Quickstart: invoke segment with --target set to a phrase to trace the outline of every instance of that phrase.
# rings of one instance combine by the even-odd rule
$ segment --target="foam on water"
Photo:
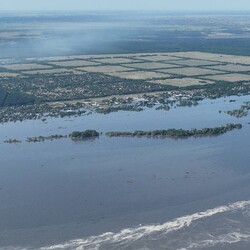
[[[239,228],[230,227],[231,232],[226,232],[227,230],[223,233],[210,235],[212,234],[207,231],[203,232],[200,234],[197,233],[197,237],[191,237],[191,239],[184,239],[184,241],[179,240],[179,235],[173,235],[173,233],[181,230],[184,231],[188,229],[194,223],[220,214],[224,217],[223,213],[231,213],[244,212],[250,209],[250,200],[246,201],[241,201],[227,205],[218,207],[201,212],[193,213],[195,214],[180,217],[162,224],[148,225],[139,226],[134,228],[130,228],[124,229],[117,233],[112,232],[108,232],[100,235],[74,240],[60,244],[59,244],[37,248],[40,250],[69,250],[73,249],[80,250],[119,249],[136,249],[140,250],[157,249],[176,249],[180,250],[197,249],[202,249],[214,246],[220,244],[231,244],[243,241],[250,241],[250,228],[241,232]],[[38,249],[29,247],[25,248],[21,247],[5,247],[0,249],[5,250],[25,250]],[[153,240],[153,244],[143,244],[147,241]],[[168,242],[170,238],[172,241],[172,247]],[[174,243],[178,241],[179,247]],[[189,233],[194,234],[191,229]],[[219,225],[223,229],[224,225]],[[236,221],[238,224],[242,223]],[[175,242],[175,236],[177,240]],[[163,238],[163,244],[161,241]]]
[[[213,237],[213,239],[209,239],[195,242],[192,243],[188,246],[184,248],[179,248],[178,250],[198,249],[209,248],[207,247],[212,247],[219,244],[230,244],[237,243],[244,240],[250,240],[250,230],[247,234],[245,233],[233,232],[226,234],[220,235],[216,237]]]
[[[164,237],[170,233],[187,228],[193,223],[202,219],[208,218],[218,214],[229,212],[235,212],[240,210],[247,209],[250,205],[250,200],[246,201],[241,201],[227,205],[218,207],[201,212],[193,213],[195,214],[180,217],[162,224],[149,225],[145,225],[133,228],[128,228],[116,233],[112,232],[108,232],[97,236],[93,236],[82,239],[73,240],[65,243],[56,245],[41,247],[40,250],[59,250],[67,249],[65,250],[74,249],[81,250],[115,249],[134,249],[130,244],[135,244],[139,241],[143,242],[144,238],[148,239],[155,234],[160,235]],[[250,240],[250,233],[230,232],[230,233],[214,236],[210,239],[192,241],[189,245],[178,249],[180,250],[189,249],[199,249],[221,243],[234,243],[243,240]],[[149,248],[138,244],[136,249],[151,249]]]

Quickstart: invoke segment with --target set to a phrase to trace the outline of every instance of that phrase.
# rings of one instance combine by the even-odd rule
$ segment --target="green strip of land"
[[[217,127],[212,128],[194,129],[189,130],[179,129],[155,130],[151,131],[145,131],[123,132],[107,132],[106,135],[110,137],[140,137],[161,138],[182,138],[195,137],[216,136],[223,134],[224,134],[235,129],[241,129],[243,125],[239,124],[226,124],[228,125]]]

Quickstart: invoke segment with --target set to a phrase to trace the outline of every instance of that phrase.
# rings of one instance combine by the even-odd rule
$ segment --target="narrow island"
[[[50,140],[50,141],[64,138],[67,138],[67,135],[51,135],[49,136],[44,136],[32,137],[28,137],[26,141],[27,142],[41,142],[45,141]]]
[[[106,132],[105,135],[109,137],[136,137],[159,138],[177,138],[202,137],[208,137],[221,135],[233,130],[242,128],[242,124],[228,124],[223,126],[211,128],[195,129],[188,130],[180,129],[154,130],[150,131],[139,131],[139,130],[132,132],[122,132],[118,131],[114,132]],[[94,139],[100,136],[103,133],[100,133],[95,130],[87,130],[83,131],[75,131],[68,135],[54,135],[46,136],[28,137],[25,142],[32,143],[48,141],[51,141],[65,138],[69,138],[73,141],[79,141],[87,139]],[[12,140],[5,140],[4,143],[9,143],[13,144],[18,143],[22,142],[16,139]]]
[[[21,143],[21,141],[16,139],[8,139],[10,140],[5,140],[4,143],[15,144]]]
[[[82,140],[86,139],[99,137],[100,133],[95,130],[87,130],[80,132],[81,131],[76,131],[72,132],[69,136],[73,141]]]
[[[25,141],[30,143],[33,142],[33,143],[38,142],[51,141],[65,138],[69,138],[73,140],[81,140],[89,138],[95,138],[99,136],[99,134],[97,131],[93,130],[86,130],[81,132],[79,131],[75,131],[68,135],[54,135],[46,136],[28,137]]]
[[[182,138],[195,137],[216,136],[226,133],[235,129],[241,129],[243,125],[239,124],[226,124],[228,125],[217,127],[212,128],[194,129],[189,130],[177,129],[157,130],[149,131],[145,131],[123,132],[107,132],[106,135],[110,137],[139,137],[160,138]]]

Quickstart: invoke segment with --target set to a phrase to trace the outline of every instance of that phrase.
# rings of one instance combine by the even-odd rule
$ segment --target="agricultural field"
[[[205,79],[208,79],[216,81],[220,81],[235,82],[240,82],[244,81],[249,82],[250,80],[250,75],[240,74],[234,73],[236,74],[226,74],[220,75],[206,76]]]
[[[230,63],[237,64],[243,64],[250,65],[250,57],[248,56],[237,56],[233,55],[217,54],[213,53],[197,52],[178,52],[173,54],[176,55],[174,56],[185,58],[189,58],[201,60],[209,60],[217,62]]]
[[[8,77],[6,78],[10,77],[14,77],[21,76],[19,74],[11,72],[0,72],[0,80],[1,78],[5,78]]]
[[[168,68],[172,68],[179,67],[173,64],[164,63],[152,62],[145,62],[143,63],[138,63],[124,64],[124,66],[136,69],[146,70],[150,70],[150,69],[154,70],[155,69]]]
[[[97,62],[102,63],[117,64],[130,63],[134,63],[139,62],[141,61],[133,58],[128,58],[116,57],[112,57],[112,58],[96,59],[94,60]]]
[[[17,70],[15,71],[24,70],[41,69],[48,69],[53,67],[51,66],[38,64],[34,63],[35,64],[14,64],[2,66],[4,68],[11,70]]]
[[[234,64],[225,64],[227,65],[222,65],[212,66],[206,67],[208,68],[217,70],[233,72],[250,72],[250,65],[246,65]]]
[[[145,93],[159,91],[167,91],[180,88],[211,86],[221,83],[225,84],[236,83],[250,83],[250,57],[207,53],[199,52],[169,52],[167,53],[155,53],[95,55],[79,55],[58,57],[32,58],[20,59],[16,61],[6,59],[1,60],[0,77],[0,88],[4,89],[7,93],[20,93],[22,97],[19,99],[23,100],[27,97],[33,101],[46,102],[75,100],[116,95],[123,95],[137,93]]]
[[[174,79],[171,79],[155,80],[151,82],[163,85],[170,85],[178,87],[182,87],[193,86],[200,85],[213,84],[216,82],[208,80],[204,80],[193,78],[178,78]]]
[[[216,62],[205,60],[188,59],[178,59],[180,60],[175,60],[170,62],[176,64],[179,66],[190,66],[192,67],[201,66],[218,65],[220,64],[220,62]],[[216,70],[216,66],[215,67]]]
[[[172,54],[173,56],[170,55],[170,53],[161,53],[157,54],[153,54],[145,55],[147,54],[141,55],[135,55],[134,58],[141,60],[156,62],[161,61],[165,61],[178,60],[178,57],[176,57]]]
[[[196,76],[207,75],[211,75],[220,74],[221,72],[217,70],[208,69],[196,67],[186,67],[184,68],[179,68],[167,69],[163,69],[157,70],[157,71],[169,74],[179,75],[188,76]]]
[[[77,70],[88,71],[86,72],[102,73],[113,73],[118,72],[125,71],[129,70],[125,67],[119,66],[104,65],[106,66],[96,66],[86,67],[82,67],[76,68]]]
[[[68,61],[64,61],[54,62],[50,63],[55,66],[70,67],[75,67],[88,66],[92,66],[99,65],[99,63],[87,61],[81,60],[70,60]]]
[[[170,77],[170,75],[168,74],[161,73],[157,72],[147,71],[124,71],[122,72],[117,72],[109,73],[109,75],[117,77],[126,79],[143,80],[153,79],[158,78],[156,79]]]
[[[41,70],[24,71],[20,72],[24,74],[35,75],[48,75],[53,74],[51,75],[56,74],[58,75],[63,74],[61,75],[68,74],[83,74],[83,72],[79,72],[79,71],[73,69],[61,68],[53,68],[55,69],[51,69],[43,70],[45,69]]]

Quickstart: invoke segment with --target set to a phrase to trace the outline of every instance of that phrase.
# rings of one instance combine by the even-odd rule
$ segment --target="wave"
[[[97,236],[93,236],[83,239],[79,239],[70,241],[63,244],[48,246],[40,248],[40,250],[57,250],[62,249],[67,250],[72,249],[83,250],[97,250],[105,246],[111,245],[116,245],[117,249],[122,248],[143,238],[148,237],[153,234],[158,233],[165,235],[171,232],[177,231],[184,228],[188,227],[195,221],[210,217],[220,213],[231,212],[247,208],[250,204],[250,200],[248,201],[241,201],[224,206],[222,206],[207,210],[203,212],[193,213],[195,214],[180,217],[162,224],[148,225],[141,226],[133,228],[124,229],[117,233],[109,232]],[[203,246],[207,246],[210,244],[221,243],[227,239],[228,243],[232,242],[236,242],[242,239],[250,238],[250,235],[231,233],[231,235],[220,236],[217,240],[209,241],[203,241],[192,244],[186,248],[182,249],[200,248]]]
[[[179,250],[198,249],[206,248],[215,246],[219,244],[232,244],[247,240],[250,240],[250,231],[247,233],[231,232],[231,233],[220,235],[216,237],[213,237],[213,239],[209,239],[191,243],[188,247],[187,245],[185,248],[176,249]]]
[[[241,201],[207,210],[203,212],[198,212],[191,215],[183,216],[161,224],[147,225],[124,229],[117,233],[113,232],[108,232],[100,235],[87,237],[87,238],[73,240],[59,244],[37,248],[25,247],[8,247],[0,248],[0,250],[29,250],[33,249],[42,250],[77,250],[124,249],[148,250],[153,249],[175,249],[179,250],[200,249],[212,247],[221,244],[231,244],[243,241],[250,241],[250,231],[249,214],[244,212],[250,210],[250,200],[248,201]],[[214,225],[212,219],[212,228],[208,229],[203,228],[206,223],[204,225],[204,219],[209,218],[215,215],[219,215],[225,213],[236,214],[238,211],[240,215],[248,214],[243,218],[244,222],[238,220],[230,219],[228,214],[222,217],[221,223]],[[202,223],[196,228],[198,222]],[[193,223],[194,227],[190,227]],[[200,230],[202,227],[204,230]]]

